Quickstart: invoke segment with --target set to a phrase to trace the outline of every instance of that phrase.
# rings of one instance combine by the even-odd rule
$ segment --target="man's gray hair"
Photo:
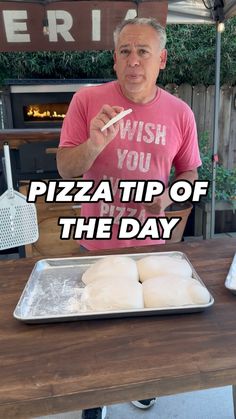
[[[159,35],[160,39],[160,46],[161,50],[165,48],[166,42],[166,32],[164,27],[160,25],[156,19],[154,18],[135,18],[131,19],[123,20],[116,28],[114,32],[114,41],[115,47],[117,44],[119,35],[123,28],[128,25],[146,25],[150,26],[155,29],[156,33]]]

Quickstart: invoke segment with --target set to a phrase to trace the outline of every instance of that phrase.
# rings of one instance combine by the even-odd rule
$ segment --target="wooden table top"
[[[56,140],[59,142],[61,128],[45,128],[43,129],[39,128],[37,129],[4,129],[0,130],[0,151],[6,141],[7,141],[11,149],[12,148],[18,149],[22,144],[33,143],[45,141]]]
[[[105,404],[109,404],[213,387],[236,384],[236,296],[230,293],[224,286],[225,279],[236,250],[236,238],[227,238],[148,247],[146,251],[158,251],[177,250],[185,252],[202,279],[215,299],[215,303],[210,309],[200,313],[116,319],[93,320],[39,325],[34,324],[28,325],[13,318],[13,312],[28,278],[37,259],[6,260],[0,262],[0,293],[1,297],[0,314],[0,417],[9,418],[23,418],[68,411]],[[131,250],[143,252],[143,248]]]

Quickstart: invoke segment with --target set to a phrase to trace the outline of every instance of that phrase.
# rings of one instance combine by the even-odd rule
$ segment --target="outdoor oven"
[[[29,129],[40,128],[44,129],[61,127],[70,102],[74,93],[75,92],[85,86],[100,84],[108,80],[81,80],[76,79],[64,80],[21,79],[17,80],[7,80],[3,88],[1,96],[3,107],[3,119],[4,129]],[[35,141],[29,144],[23,144],[19,146],[18,150],[12,150],[11,155],[14,177],[15,186],[18,187],[21,180],[42,179],[59,178],[56,166],[56,160],[55,153],[50,154],[46,153],[46,149],[58,146],[58,139],[45,142],[40,141],[40,134],[39,141]],[[0,178],[2,169],[0,164]]]
[[[4,117],[4,128],[8,129],[15,128],[23,129],[44,128],[57,128],[61,126],[74,92],[85,86],[100,84],[108,80],[100,80],[94,79],[90,80],[78,79],[63,80],[21,79],[19,80],[7,80],[4,87],[2,96]]]
[[[7,80],[0,92],[0,128],[9,129],[37,129],[60,128],[62,124],[70,102],[74,93],[78,90],[85,86],[100,84],[108,80],[38,80],[20,79],[18,80]],[[47,153],[47,149],[57,147],[58,143],[58,134],[55,136],[55,140],[45,141],[41,141],[40,134],[38,140],[28,143],[20,142],[16,148],[10,150],[14,189],[20,189],[23,184],[31,180],[51,179],[55,179],[59,177],[56,164],[56,153]],[[5,172],[3,165],[3,152],[0,150],[0,195],[7,189]],[[24,256],[24,249],[20,248],[18,253]],[[22,140],[25,136],[22,132]]]

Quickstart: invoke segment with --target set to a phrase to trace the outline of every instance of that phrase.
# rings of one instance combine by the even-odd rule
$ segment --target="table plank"
[[[0,151],[5,141],[7,141],[11,148],[17,149],[23,144],[35,142],[47,141],[52,140],[58,140],[59,142],[61,128],[39,128],[37,129],[6,129],[0,130]]]
[[[235,298],[223,285],[236,248],[236,239],[229,238],[146,247],[146,252],[174,250],[184,251],[216,300],[213,307],[201,313],[131,318],[79,321],[59,324],[29,325],[20,322],[13,318],[12,314],[31,271],[37,259],[10,260],[0,262],[0,292],[1,298],[0,321],[0,360],[1,368],[0,391],[0,417],[28,417],[121,402],[137,399],[227,385],[236,383],[236,353],[232,350],[236,345],[236,331]],[[126,252],[144,252],[143,248],[134,248]],[[103,254],[100,252],[91,252],[90,254]]]

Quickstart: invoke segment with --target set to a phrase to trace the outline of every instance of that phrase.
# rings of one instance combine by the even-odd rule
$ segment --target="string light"
[[[219,22],[217,26],[217,31],[220,33],[224,32],[225,28],[225,26],[224,22]]]
[[[48,20],[49,19],[45,18],[43,20],[43,34],[46,35],[44,36],[49,35],[49,31]]]
[[[213,13],[214,19],[217,23],[217,30],[220,34],[221,33],[224,31],[225,27],[224,22],[225,18],[224,11],[224,1],[222,0],[214,0],[214,4]]]

